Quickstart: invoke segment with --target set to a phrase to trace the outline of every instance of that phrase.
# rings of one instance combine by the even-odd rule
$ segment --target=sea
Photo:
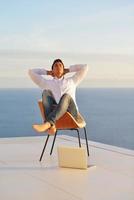
[[[88,139],[92,141],[98,142],[128,149],[134,150],[134,88],[78,88],[76,94],[76,98],[80,113],[82,114],[85,119],[87,128]],[[32,128],[32,124],[37,123],[42,123],[42,120],[39,108],[37,102],[41,97],[42,91],[37,88],[21,88],[15,89],[0,89],[0,138],[15,137],[23,137],[32,136],[37,137],[41,135],[36,133]],[[59,131],[59,134],[69,135],[77,137],[76,131]],[[80,133],[82,138],[84,138],[84,133],[81,129]]]

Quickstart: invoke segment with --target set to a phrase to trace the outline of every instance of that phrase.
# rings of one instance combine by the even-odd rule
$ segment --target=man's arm
[[[40,69],[29,69],[28,73],[33,82],[37,84],[39,87],[44,88],[48,88],[48,80],[45,79],[41,76],[44,75],[51,75],[48,73],[50,72],[44,69],[42,69],[38,68]]]
[[[69,73],[69,68],[65,68],[64,71],[64,75],[67,73]]]
[[[47,70],[47,75],[53,76],[52,70],[48,71]]]
[[[83,80],[87,73],[88,69],[88,65],[86,64],[78,64],[76,65],[71,65],[69,69],[69,72],[75,72],[75,73],[72,77],[73,80],[76,85],[77,85]]]

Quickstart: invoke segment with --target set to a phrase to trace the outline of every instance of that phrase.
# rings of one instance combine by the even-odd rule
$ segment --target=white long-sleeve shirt
[[[69,72],[76,72],[70,77],[63,76],[60,78],[54,77],[51,79],[46,79],[48,78],[41,76],[43,75],[47,75],[47,70],[43,68],[44,69],[37,68],[39,69],[29,69],[28,73],[35,84],[36,83],[42,90],[47,89],[51,90],[54,96],[57,103],[58,103],[63,94],[66,93],[70,95],[73,99],[75,103],[77,109],[78,111],[78,106],[77,106],[75,94],[77,85],[81,82],[87,73],[88,69],[88,66],[85,64],[80,64],[76,65],[71,65],[69,68]]]

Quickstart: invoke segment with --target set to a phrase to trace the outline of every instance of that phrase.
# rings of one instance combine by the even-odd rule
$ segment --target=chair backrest
[[[80,114],[79,112],[79,121],[81,122],[76,121],[73,117],[69,112],[67,112],[58,120],[57,120],[56,124],[56,128],[59,129],[64,129],[79,128],[83,128],[86,124],[83,118]],[[43,121],[45,121],[45,108],[44,108],[42,100],[39,100],[38,103],[41,113]]]

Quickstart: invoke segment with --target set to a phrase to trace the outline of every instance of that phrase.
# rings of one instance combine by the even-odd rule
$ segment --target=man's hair
[[[63,66],[64,69],[64,65],[61,59],[55,59],[53,62],[52,67],[51,67],[53,71],[54,64],[57,62],[60,62]]]

